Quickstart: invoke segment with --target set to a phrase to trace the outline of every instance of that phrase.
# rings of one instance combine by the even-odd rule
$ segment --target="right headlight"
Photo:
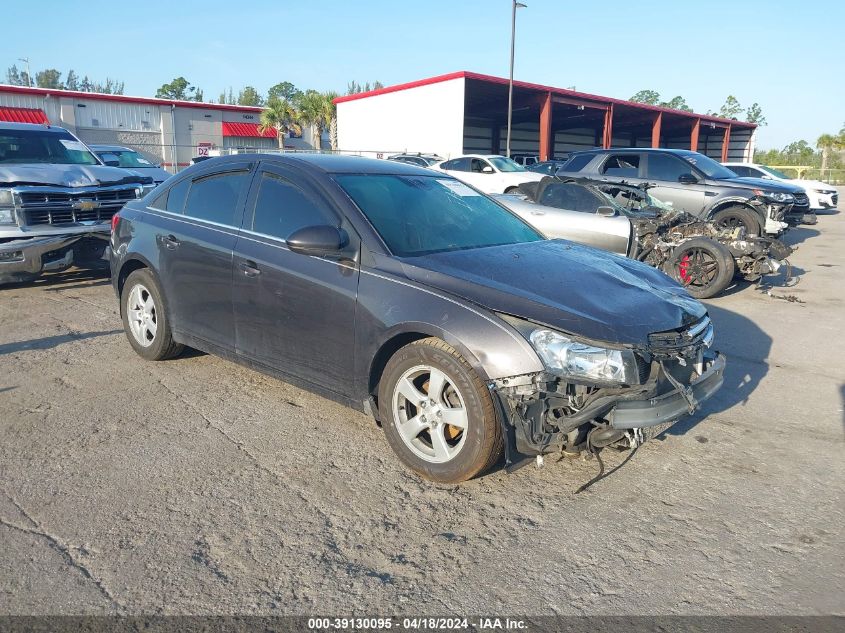
[[[510,316],[500,315],[523,334],[528,340],[549,372],[563,377],[585,382],[611,384],[640,384],[637,358],[631,350],[608,348],[579,341],[561,332]]]
[[[793,195],[789,193],[778,192],[774,191],[768,191],[755,189],[754,193],[769,200],[780,203],[794,203],[795,199]]]

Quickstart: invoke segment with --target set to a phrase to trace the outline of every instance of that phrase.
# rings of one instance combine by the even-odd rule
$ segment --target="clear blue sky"
[[[249,2],[173,0],[63,2],[31,0],[3,6],[3,36],[0,40],[0,72],[21,57],[30,57],[33,70],[53,67],[65,72],[70,68],[101,81],[107,76],[125,81],[125,94],[151,96],[160,85],[180,75],[204,90],[206,100],[215,100],[223,89],[253,85],[262,92],[279,81],[289,80],[298,87],[344,92],[348,81],[382,81],[386,86],[462,69],[507,77],[511,0],[253,0]],[[758,147],[769,149],[803,138],[813,143],[822,132],[838,132],[845,121],[845,3],[841,0],[636,0],[522,0],[530,6],[518,12],[516,79],[626,98],[645,88],[657,90],[665,100],[680,93],[697,113],[719,108],[728,94],[734,94],[744,107],[758,101],[769,123],[759,134]]]

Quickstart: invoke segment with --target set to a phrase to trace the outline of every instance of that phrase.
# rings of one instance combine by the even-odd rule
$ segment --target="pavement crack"
[[[67,564],[75,569],[94,584],[102,595],[117,609],[122,609],[122,606],[102,580],[98,577],[83,563],[76,559],[72,553],[72,547],[57,536],[44,529],[42,525],[11,495],[4,490],[5,495],[33,527],[16,524],[0,516],[0,524],[16,531],[40,537],[46,540],[51,548],[58,552],[65,560]]]

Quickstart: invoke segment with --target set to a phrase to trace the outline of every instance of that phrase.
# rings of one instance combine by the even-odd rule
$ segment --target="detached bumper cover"
[[[100,257],[107,244],[108,234],[100,231],[68,235],[53,235],[0,242],[0,283],[11,283],[28,280],[44,272],[64,270],[80,260],[72,247],[76,243],[85,241],[87,245],[86,252],[91,250],[91,242],[98,249],[101,241]],[[87,252],[86,262],[98,257]]]
[[[613,428],[622,429],[644,428],[676,420],[688,414],[691,407],[697,408],[714,394],[723,384],[726,359],[722,354],[717,353],[703,374],[686,387],[687,393],[683,394],[677,389],[668,393],[643,400],[624,401],[619,403],[605,416]]]

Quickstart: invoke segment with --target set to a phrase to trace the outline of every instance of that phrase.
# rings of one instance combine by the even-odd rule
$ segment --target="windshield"
[[[334,175],[334,178],[353,200],[383,239],[392,253],[402,257],[536,241],[544,239],[538,232],[501,206],[456,179],[433,176],[407,176],[378,174],[362,175]]]
[[[702,154],[691,152],[689,153],[681,154],[682,157],[701,171],[708,177],[714,179],[725,179],[736,178],[737,174],[714,160]]]
[[[519,172],[526,171],[524,167],[511,159],[504,157],[491,157],[487,160],[500,172]]]
[[[759,168],[764,171],[775,177],[781,179],[788,180],[791,178],[780,171],[770,167],[760,165]]]
[[[96,165],[101,164],[88,148],[69,134],[43,130],[25,130],[8,129],[0,131],[0,164],[40,163]]]
[[[156,168],[157,166],[137,152],[130,150],[100,150],[96,153],[101,159],[110,154],[117,156],[119,163],[119,167],[124,168]]]

